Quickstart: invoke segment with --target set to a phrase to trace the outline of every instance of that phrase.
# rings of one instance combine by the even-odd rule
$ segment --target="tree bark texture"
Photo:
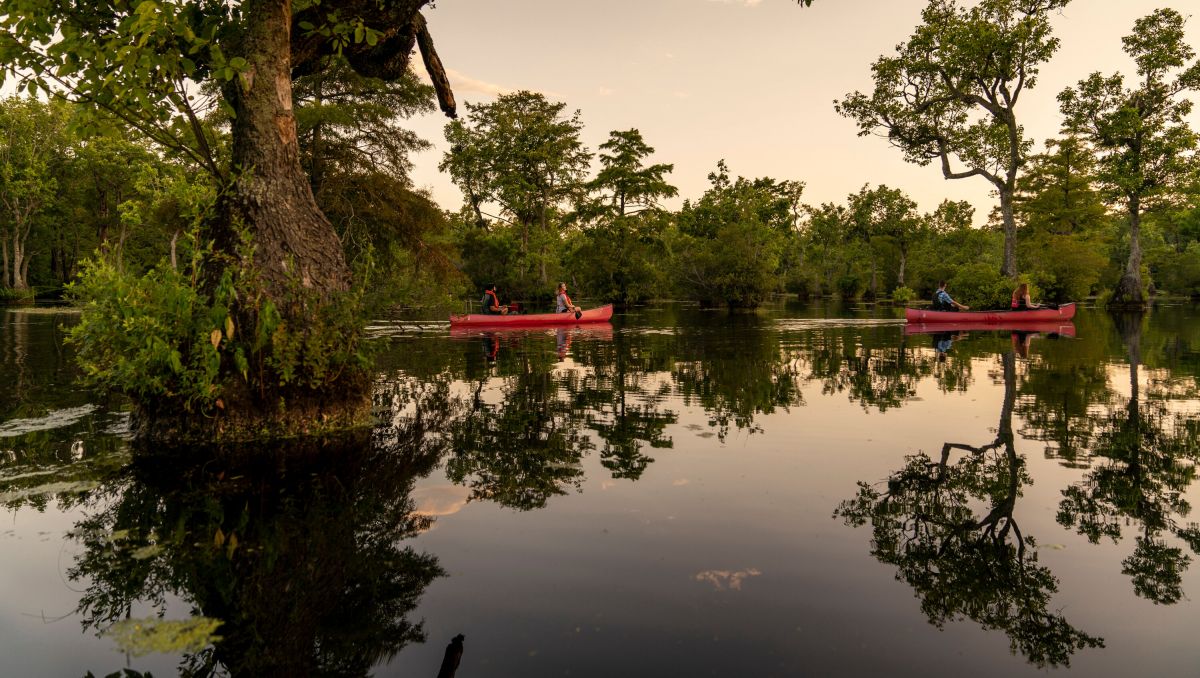
[[[998,186],[1004,236],[1004,256],[1001,273],[1008,278],[1015,279],[1018,273],[1015,250],[1017,234],[1013,203],[1013,189],[1009,187]]]
[[[20,291],[27,290],[28,286],[26,277],[28,268],[28,254],[24,247],[25,243],[21,233],[22,229],[19,223],[14,230],[13,242],[12,265],[12,275],[11,288]]]
[[[1141,273],[1142,255],[1140,243],[1140,203],[1139,196],[1130,196],[1129,203],[1130,250],[1124,271],[1109,302],[1109,306],[1124,308],[1141,308],[1145,306],[1147,301],[1143,292]]]
[[[246,30],[242,39],[240,54],[250,64],[245,72],[226,85],[223,92],[234,110],[233,139],[233,162],[237,177],[222,212],[226,217],[217,227],[225,232],[215,233],[219,249],[228,252],[235,248],[237,222],[250,231],[255,249],[255,264],[270,292],[282,292],[293,281],[324,294],[347,290],[351,278],[341,245],[331,224],[318,207],[307,177],[301,165],[292,97],[291,32],[292,22],[290,0],[250,0],[242,5]]]

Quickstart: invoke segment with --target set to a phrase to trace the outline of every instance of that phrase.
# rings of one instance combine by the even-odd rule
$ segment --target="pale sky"
[[[806,181],[805,203],[840,201],[867,182],[902,188],[927,212],[944,198],[971,200],[977,207],[976,222],[984,221],[994,201],[984,178],[945,181],[937,167],[909,165],[883,138],[857,137],[854,123],[835,114],[831,103],[853,90],[871,91],[870,64],[912,34],[925,0],[819,0],[806,9],[789,0],[440,0],[425,13],[440,56],[451,75],[461,116],[464,102],[483,103],[506,91],[532,89],[581,111],[585,142],[593,152],[611,130],[637,127],[656,152],[653,162],[675,163],[674,181],[681,198],[698,198],[708,186],[706,176],[723,157],[735,175]],[[1160,7],[1174,7],[1186,16],[1193,3],[1176,0],[1076,0],[1052,20],[1062,47],[1043,69],[1037,88],[1024,93],[1016,114],[1037,144],[1057,134],[1060,123],[1056,95],[1093,71],[1136,73],[1121,49],[1121,37],[1130,33],[1134,20]],[[458,209],[462,194],[437,168],[446,146],[442,132],[446,119],[439,112],[404,122],[436,146],[416,156],[413,179],[447,209]],[[1192,17],[1187,26],[1188,44],[1200,49],[1200,18]],[[1200,111],[1190,121],[1200,129]]]

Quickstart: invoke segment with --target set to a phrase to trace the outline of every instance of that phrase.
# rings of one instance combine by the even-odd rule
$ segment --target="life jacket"
[[[485,303],[484,308],[484,314],[500,314],[500,304],[497,296],[493,290],[485,290],[485,295],[491,297],[491,303]],[[492,310],[494,306],[495,310]]]
[[[562,296],[565,302],[565,307],[561,310],[556,312],[569,312],[572,306],[574,305],[572,301],[565,291],[559,294]]]
[[[1016,309],[1022,308],[1025,306],[1023,298],[1019,298],[1017,293],[1018,292],[1014,291],[1011,298],[1011,308],[1015,310]]]

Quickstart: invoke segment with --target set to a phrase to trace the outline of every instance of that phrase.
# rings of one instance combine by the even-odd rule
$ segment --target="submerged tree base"
[[[1148,301],[1140,279],[1126,273],[1119,281],[1111,297],[1106,304],[1109,309],[1120,310],[1140,310],[1148,306]]]
[[[131,418],[134,438],[143,443],[195,444],[253,443],[274,440],[323,437],[368,428],[373,424],[369,389],[365,387],[356,392],[346,392],[337,397],[288,400],[287,405],[268,412],[245,406],[248,400],[230,400],[240,404],[236,409],[231,405],[208,416],[198,416],[194,413],[181,410],[172,412],[152,411],[140,406]]]

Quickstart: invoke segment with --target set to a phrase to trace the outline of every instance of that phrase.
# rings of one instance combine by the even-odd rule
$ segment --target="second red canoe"
[[[1076,309],[1074,302],[1054,308],[1044,308],[1010,311],[975,311],[953,312],[906,308],[905,316],[908,323],[968,323],[1001,324],[1028,322],[1064,321],[1074,317]]]

